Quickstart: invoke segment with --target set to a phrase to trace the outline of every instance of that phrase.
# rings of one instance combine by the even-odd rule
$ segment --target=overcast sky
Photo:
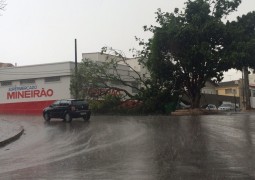
[[[7,4],[5,11],[1,12],[0,21],[0,62],[13,63],[19,66],[55,62],[70,61],[74,61],[74,40],[76,37],[78,44],[78,60],[81,60],[81,53],[95,52],[99,52],[103,46],[109,46],[122,51],[130,58],[129,48],[138,48],[138,44],[134,37],[148,38],[150,34],[145,34],[142,27],[145,25],[155,24],[155,13],[159,7],[164,11],[173,12],[174,8],[183,8],[185,0],[6,0]],[[239,6],[238,11],[231,15],[232,20],[238,15],[246,14],[247,12],[255,10],[255,0],[243,0],[242,4]],[[236,70],[225,76],[225,80],[235,80]]]

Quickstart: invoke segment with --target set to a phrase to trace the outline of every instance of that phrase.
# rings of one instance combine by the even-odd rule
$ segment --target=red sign
[[[17,91],[15,91],[7,92],[7,99],[14,99],[31,98],[35,98],[39,97],[37,98],[44,97],[49,97],[53,96],[54,93],[52,89],[45,90],[43,87],[41,90],[37,89],[33,90]]]

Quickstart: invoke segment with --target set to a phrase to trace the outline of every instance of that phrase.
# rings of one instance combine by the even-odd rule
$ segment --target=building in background
[[[41,114],[43,109],[54,101],[60,99],[73,98],[70,91],[70,84],[72,72],[74,71],[75,66],[75,62],[61,62],[57,63],[52,63],[35,65],[23,66],[14,66],[8,63],[0,63],[0,113],[9,114]],[[129,83],[139,86],[134,78],[138,75],[132,70],[140,71],[137,61],[128,58],[131,68],[127,65],[121,64],[118,67],[118,73]],[[116,58],[116,56],[109,57],[109,55],[98,53],[82,53],[83,58],[87,58],[94,61],[99,62],[105,62],[109,58]],[[107,82],[112,85],[126,90],[133,94],[137,93],[136,88],[127,87],[117,82]]]
[[[231,81],[223,82],[219,83],[217,87],[216,86],[216,91],[218,95],[229,96],[233,96],[240,97],[241,95],[241,91],[242,87],[241,84],[241,80],[233,80],[235,81]]]
[[[25,66],[14,66],[9,63],[0,63],[0,113],[13,114],[41,114],[43,108],[47,106],[57,99],[73,98],[70,92],[70,82],[72,73],[75,67],[75,62],[60,62],[58,63],[53,63]],[[237,102],[241,108],[244,101],[242,80],[234,80],[236,81],[231,81],[219,83],[218,85],[210,81],[207,82],[205,87],[201,90],[202,94],[201,100],[201,104],[205,104],[212,103],[218,106],[224,101],[229,101],[232,103],[238,100]],[[150,78],[148,71],[138,63],[138,59],[132,58],[128,58],[127,61],[129,65],[119,64],[117,68],[118,73],[129,83],[139,86],[134,78],[139,75],[135,71],[139,73],[140,77],[146,78]],[[115,56],[98,53],[83,53],[81,58],[91,60],[97,62],[104,62],[112,58],[120,58]],[[255,108],[255,76],[253,73],[250,77],[251,102],[252,108]],[[112,85],[124,89],[133,94],[137,93],[136,88],[127,87],[117,82],[109,82]]]
[[[63,62],[59,63],[55,63],[35,65],[15,67],[4,67],[0,68],[0,113],[13,114],[40,114],[43,108],[47,106],[57,99],[67,98],[71,98],[70,89],[69,91],[70,85],[71,74],[75,66],[74,62]]]
[[[122,60],[122,58],[120,57],[114,56],[116,55],[103,54],[100,52],[96,52],[94,53],[82,53],[82,59],[87,59],[97,62],[106,62],[108,60],[113,59]],[[141,67],[139,63],[137,58],[126,58],[126,61],[130,67],[131,67],[136,71],[140,72],[141,71]],[[120,64],[124,65],[126,64],[121,63]],[[123,58],[125,58],[124,56]]]
[[[217,84],[212,81],[208,81],[205,83],[205,87],[201,89],[202,94],[217,94],[217,90],[216,89],[218,86],[218,84]]]
[[[224,82],[219,83],[218,87],[216,89],[217,93],[219,96],[223,96],[231,98],[232,97],[232,101],[230,98],[230,101],[228,102],[235,103],[242,109],[244,106],[245,100],[243,92],[243,83],[242,79],[238,79],[240,80],[236,80]]]
[[[110,87],[114,87],[128,91],[130,94],[135,95],[137,92],[138,94],[137,89],[142,85],[137,82],[138,77],[139,79],[141,69],[139,64],[138,63],[138,59],[134,58],[128,58],[124,60],[128,63],[126,64],[124,63],[122,57],[107,54],[103,54],[99,52],[95,52],[97,53],[83,53],[82,55],[82,59],[87,59],[94,62],[99,63],[110,61],[112,59],[117,60],[115,61],[120,61],[117,67],[116,68],[118,74],[123,81],[125,81],[125,83],[131,85],[129,86],[123,85],[123,83],[115,81],[106,80],[106,84],[110,86]],[[96,92],[97,90],[102,91],[103,91],[108,88],[103,87],[100,89],[96,89],[92,87],[86,87],[88,92]],[[121,95],[122,91],[115,90],[110,93],[117,95]],[[113,69],[109,69],[109,72],[115,74],[116,72],[113,72]],[[98,93],[94,93],[96,99]],[[90,94],[91,97],[94,94]]]
[[[7,67],[13,67],[14,65],[10,63],[1,63],[0,61],[0,68]]]
[[[249,75],[249,81],[250,95],[251,95],[250,98],[251,104],[251,108],[255,108],[255,71],[254,71],[250,74]]]

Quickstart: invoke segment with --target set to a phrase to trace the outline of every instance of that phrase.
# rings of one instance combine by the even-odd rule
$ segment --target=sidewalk
[[[0,148],[16,140],[22,135],[24,131],[23,127],[12,123],[7,121],[1,120],[0,121]]]

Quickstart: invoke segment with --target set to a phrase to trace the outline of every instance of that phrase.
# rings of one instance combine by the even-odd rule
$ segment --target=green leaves
[[[158,82],[162,85],[166,82],[172,82],[170,88],[177,90],[185,91],[191,100],[192,107],[199,107],[199,101],[201,89],[205,86],[205,82],[213,79],[218,80],[222,79],[223,72],[231,68],[229,61],[227,61],[229,55],[226,51],[231,40],[225,24],[221,20],[222,16],[226,16],[237,8],[241,1],[239,0],[217,0],[213,1],[205,0],[188,0],[183,14],[179,9],[175,9],[174,13],[164,13],[159,9],[157,13],[156,21],[160,25],[151,29],[147,28],[145,29],[153,32],[153,36],[147,43],[143,43],[145,51],[141,54],[148,59],[147,64],[146,64],[152,76],[153,81]]]
[[[218,19],[220,19],[224,16],[226,16],[230,14],[231,12],[235,11],[240,4],[241,2],[241,0],[217,0],[213,1],[213,2],[211,6],[213,7],[213,16]]]
[[[255,59],[254,61],[255,54],[255,50],[254,52],[255,46],[255,12],[251,12],[247,14],[237,18],[237,21],[229,22],[227,24],[227,28],[228,36],[230,37],[229,44],[228,48],[226,49],[227,53],[231,55],[232,61],[232,67],[241,70],[244,66],[254,68],[255,66]]]

